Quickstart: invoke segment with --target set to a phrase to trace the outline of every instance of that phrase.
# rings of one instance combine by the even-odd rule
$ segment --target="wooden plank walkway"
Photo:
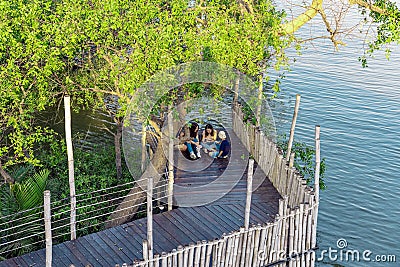
[[[212,240],[232,231],[237,230],[244,224],[244,213],[246,194],[247,164],[248,153],[233,132],[228,129],[228,133],[232,147],[232,153],[229,159],[212,159],[206,155],[195,161],[185,159],[182,154],[175,153],[178,166],[175,171],[174,202],[179,208],[153,216],[154,253],[170,252],[179,245],[183,246],[203,240]],[[146,238],[146,217],[116,227],[53,246],[53,266],[69,266],[73,263],[76,267],[93,266],[115,266],[115,264],[132,263],[134,259],[142,259],[142,240]],[[250,224],[263,224],[272,220],[274,215],[278,212],[278,202],[280,195],[261,171],[257,167],[254,176],[254,188],[250,218]],[[45,251],[43,249],[25,255],[0,262],[0,267],[17,266],[45,266]],[[198,204],[202,205],[190,207]]]

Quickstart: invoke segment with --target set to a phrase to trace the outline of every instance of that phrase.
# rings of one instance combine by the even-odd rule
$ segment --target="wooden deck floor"
[[[192,242],[204,240],[212,240],[232,231],[239,229],[243,224],[246,190],[247,166],[247,152],[234,134],[228,130],[228,134],[232,145],[232,153],[229,159],[220,159],[214,160],[205,155],[200,159],[195,161],[187,160],[180,154],[176,153],[178,165],[175,174],[174,201],[179,208],[159,214],[155,214],[153,223],[154,245],[154,253],[168,252],[180,245],[187,245]],[[96,233],[81,237],[74,241],[69,241],[53,246],[53,266],[64,266],[69,267],[71,263],[77,266],[115,266],[115,264],[132,263],[134,259],[142,259],[142,240],[146,238],[146,218],[138,220]],[[272,216],[278,212],[278,204],[279,194],[262,172],[258,168],[254,174],[254,188],[258,188],[253,192],[250,221],[251,224],[262,224],[272,220]],[[0,262],[0,267],[13,266],[45,266],[45,251],[43,249],[25,255]]]

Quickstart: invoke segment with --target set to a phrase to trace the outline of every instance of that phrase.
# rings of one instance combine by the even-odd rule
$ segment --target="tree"
[[[299,29],[318,15],[320,15],[325,25],[328,36],[312,37],[315,38],[329,38],[332,42],[335,48],[338,49],[339,45],[345,45],[345,39],[351,31],[359,30],[358,25],[369,24],[366,30],[361,30],[367,35],[372,32],[372,36],[366,36],[364,40],[366,40],[367,48],[359,59],[364,67],[367,66],[366,61],[366,55],[372,55],[374,51],[379,50],[384,48],[388,58],[390,54],[390,49],[386,46],[393,43],[400,44],[400,12],[395,2],[384,0],[373,0],[369,1],[363,0],[350,0],[341,2],[326,0],[312,0],[309,6],[305,6],[305,11],[290,21],[282,24],[280,33],[284,35],[292,35]],[[350,8],[355,6],[359,9],[360,14],[365,18],[347,29],[343,26],[346,19],[346,13]],[[376,32],[373,30],[376,26]]]

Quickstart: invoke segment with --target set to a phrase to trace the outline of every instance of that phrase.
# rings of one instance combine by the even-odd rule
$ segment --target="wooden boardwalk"
[[[154,252],[158,254],[171,251],[179,246],[204,240],[213,240],[220,237],[224,234],[237,230],[244,225],[244,211],[246,195],[247,163],[248,153],[233,132],[228,129],[228,133],[232,146],[232,156],[228,159],[219,159],[213,160],[204,154],[200,160],[192,161],[184,158],[181,154],[175,153],[178,166],[175,171],[174,202],[179,208],[159,214],[155,214],[153,218]],[[136,259],[142,259],[142,240],[146,238],[146,217],[138,220],[96,233],[81,237],[73,241],[66,242],[53,246],[53,266],[64,266],[69,267],[72,263],[76,266],[113,266],[124,263],[131,263]],[[257,188],[253,193],[250,220],[250,224],[263,224],[272,220],[274,215],[278,213],[278,202],[280,195],[258,167],[254,174],[253,189]],[[0,262],[0,267],[11,266],[45,266],[45,251],[43,249],[25,255]]]

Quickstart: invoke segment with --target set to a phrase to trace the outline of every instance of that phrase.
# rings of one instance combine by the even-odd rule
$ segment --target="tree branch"
[[[295,32],[301,27],[308,22],[318,14],[318,11],[322,9],[322,6],[323,0],[313,0],[311,6],[303,13],[296,18],[291,21],[281,25],[280,34],[283,35],[293,34]]]
[[[349,3],[352,5],[356,4],[360,6],[364,7],[370,10],[378,13],[384,15],[388,15],[388,14],[387,10],[384,9],[372,4],[372,2],[369,3],[363,0],[349,0]]]
[[[330,33],[330,38],[333,43],[336,50],[338,50],[338,45],[345,45],[342,41],[335,39],[335,36],[337,32],[333,30],[328,20],[325,12],[323,8],[322,7],[319,11],[320,14],[328,32]]]
[[[15,181],[3,168],[1,161],[0,162],[0,174],[4,179],[5,183],[15,184],[14,183]]]

